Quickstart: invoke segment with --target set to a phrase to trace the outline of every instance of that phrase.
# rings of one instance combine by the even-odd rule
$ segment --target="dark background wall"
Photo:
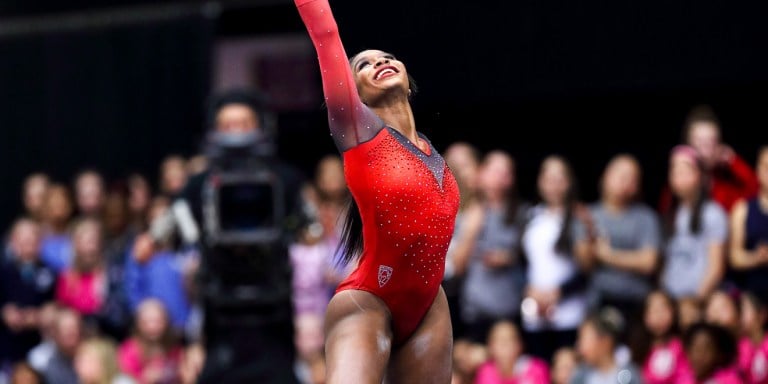
[[[527,197],[534,198],[534,179],[540,158],[555,151],[569,157],[577,171],[585,200],[596,198],[595,181],[607,158],[620,150],[635,153],[645,165],[645,196],[654,203],[665,177],[667,150],[678,141],[684,115],[694,104],[710,103],[723,121],[724,139],[752,163],[760,144],[768,144],[764,118],[768,80],[768,25],[761,20],[768,10],[764,2],[680,1],[569,2],[565,1],[420,1],[392,0],[385,2],[338,0],[332,2],[348,55],[368,47],[391,51],[405,62],[421,89],[414,102],[418,127],[430,137],[438,150],[459,139],[475,143],[482,149],[505,148],[518,159],[520,188]],[[45,170],[60,178],[69,178],[77,169],[94,164],[115,178],[135,169],[154,176],[159,160],[170,152],[194,153],[202,126],[204,102],[210,88],[210,54],[217,38],[281,34],[306,34],[291,1],[226,1],[213,8],[176,17],[75,30],[44,30],[37,33],[0,35],[0,162],[0,179],[6,188],[0,194],[0,223],[5,223],[17,213],[21,178],[33,170]],[[316,107],[280,112],[280,152],[309,172],[318,156],[334,150],[326,129],[326,118],[319,101]],[[55,14],[151,6],[152,1],[82,1],[70,2],[8,2],[0,7],[0,20],[38,20]],[[192,0],[178,4],[203,4]]]

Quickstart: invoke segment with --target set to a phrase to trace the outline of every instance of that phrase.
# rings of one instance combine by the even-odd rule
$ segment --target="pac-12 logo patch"
[[[378,271],[378,283],[380,287],[382,287],[388,283],[391,277],[393,272],[393,268],[385,265],[380,265]]]

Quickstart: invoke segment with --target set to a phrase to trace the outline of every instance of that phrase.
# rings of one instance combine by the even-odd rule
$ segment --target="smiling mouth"
[[[383,68],[376,72],[375,76],[374,77],[375,80],[381,80],[395,75],[400,72],[395,68],[391,66],[388,66]]]

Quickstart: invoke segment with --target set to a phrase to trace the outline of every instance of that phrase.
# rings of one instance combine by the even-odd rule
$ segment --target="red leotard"
[[[360,100],[347,57],[339,36],[336,23],[327,0],[294,0],[317,51],[332,136],[343,157],[346,181],[359,209],[363,225],[363,250],[358,267],[337,287],[337,292],[348,289],[364,290],[374,294],[385,302],[392,315],[395,343],[401,343],[414,332],[435,299],[443,278],[446,251],[453,232],[455,218],[459,203],[458,187],[444,160],[430,143],[428,151],[424,152],[396,130],[388,126]],[[429,142],[422,134],[421,139]]]

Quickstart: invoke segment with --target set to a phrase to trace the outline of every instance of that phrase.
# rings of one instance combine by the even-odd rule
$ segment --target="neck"
[[[504,377],[510,377],[513,373],[515,364],[514,360],[509,360],[503,359],[496,361],[496,366],[499,373]]]
[[[758,201],[760,205],[763,209],[768,210],[768,188],[762,188],[760,193],[758,196]]]
[[[67,225],[66,221],[60,220],[52,220],[47,223],[46,228],[48,232],[55,234],[60,234],[66,232],[67,226]]]
[[[395,129],[402,134],[412,142],[417,144],[418,135],[415,126],[415,121],[410,103],[406,100],[396,98],[385,102],[371,109],[388,125]]]
[[[623,200],[616,198],[606,197],[603,201],[603,205],[608,211],[616,213],[617,212],[623,212],[627,205]]]
[[[612,353],[608,353],[596,362],[595,366],[599,371],[606,372],[613,370],[615,367],[615,363],[614,358]]]
[[[749,336],[752,342],[754,343],[758,343],[762,342],[764,337],[764,333],[761,329],[757,328],[755,329],[754,329],[749,332]]]

